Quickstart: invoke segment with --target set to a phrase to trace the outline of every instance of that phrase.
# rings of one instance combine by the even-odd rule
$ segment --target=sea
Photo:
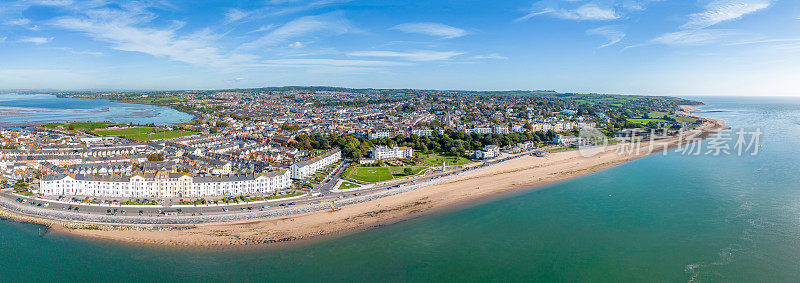
[[[195,117],[190,114],[178,111],[170,108],[159,106],[123,103],[112,102],[95,99],[58,98],[54,95],[27,95],[1,94],[0,99],[0,127],[12,127],[59,122],[70,122],[74,121],[83,122],[109,122],[147,124],[152,123],[160,125],[191,121]]]
[[[323,282],[468,282],[497,281],[576,282],[800,282],[800,98],[751,98],[699,97],[706,116],[722,119],[732,128],[729,133],[704,141],[698,155],[687,151],[653,155],[598,172],[542,187],[533,188],[370,230],[277,246],[204,248],[150,246],[88,239],[57,233],[41,233],[43,227],[0,219],[0,280],[12,282],[31,281],[144,281]],[[741,132],[747,143],[737,143]],[[719,148],[729,143],[728,154]]]

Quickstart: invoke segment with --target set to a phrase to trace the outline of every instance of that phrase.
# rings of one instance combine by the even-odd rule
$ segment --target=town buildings
[[[378,160],[397,159],[407,158],[413,156],[413,149],[409,147],[385,146],[374,146],[370,152],[371,158]]]
[[[188,173],[173,173],[165,171],[154,173],[138,173],[131,176],[79,174],[56,174],[46,175],[42,178],[38,193],[47,196],[74,196],[159,198],[170,197],[194,197],[198,198],[220,196],[257,195],[271,194],[291,187],[291,182],[288,171],[278,169],[267,173],[226,176],[193,176]]]
[[[315,157],[292,164],[289,168],[292,179],[304,179],[311,176],[320,169],[339,161],[342,157],[340,149],[336,148],[328,151]]]

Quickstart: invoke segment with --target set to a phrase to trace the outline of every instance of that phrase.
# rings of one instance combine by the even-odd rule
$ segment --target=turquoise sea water
[[[521,192],[473,205],[363,232],[282,247],[242,248],[179,248],[132,245],[78,238],[66,235],[50,234],[38,238],[36,225],[0,221],[0,277],[4,281],[45,280],[142,281],[345,281],[354,282],[397,281],[514,281],[691,282],[796,282],[800,277],[800,104],[798,99],[700,98],[709,105],[704,109],[724,111],[706,114],[726,121],[733,128],[760,129],[764,132],[760,154],[756,157],[655,155],[606,170],[534,190]]]
[[[166,124],[190,121],[194,116],[170,108],[157,106],[110,102],[102,100],[91,99],[58,98],[53,95],[0,95],[0,126],[13,126],[68,121],[77,121],[82,122],[87,121],[100,122],[111,121],[125,123],[131,122],[145,124],[151,123],[160,124]]]

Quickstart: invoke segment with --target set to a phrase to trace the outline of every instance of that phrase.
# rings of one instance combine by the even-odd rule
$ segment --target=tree
[[[458,148],[454,146],[450,148],[450,154],[454,156],[459,157],[463,151],[460,152]]]
[[[215,128],[212,128],[209,130],[211,134],[215,134],[219,131]]]
[[[523,127],[525,129],[528,131],[532,131],[533,129],[533,125],[528,122],[526,122]]]
[[[148,161],[164,161],[164,155],[160,153],[156,153],[154,154],[150,154],[148,157]]]
[[[217,121],[216,124],[217,127],[221,127],[223,128],[228,126],[228,123],[224,121]]]
[[[403,170],[404,175],[412,175],[413,171],[411,167],[405,167]]]

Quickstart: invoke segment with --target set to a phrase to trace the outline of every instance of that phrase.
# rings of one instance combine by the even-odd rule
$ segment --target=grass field
[[[360,187],[360,185],[349,182],[343,181],[337,189],[339,190],[343,190],[352,189]]]
[[[636,118],[631,118],[626,120],[630,121],[628,122],[635,123],[644,123],[644,124],[652,122],[655,123],[663,123],[668,122],[668,121],[661,119],[654,119]]]
[[[77,122],[73,123],[57,123],[47,124],[42,127],[50,129],[55,129],[68,130],[70,125],[72,126],[74,130],[85,132],[90,132],[96,129],[100,129],[118,125],[120,125],[116,123],[104,122]]]
[[[664,112],[660,112],[655,111],[648,113],[649,119],[641,118],[632,118],[627,120],[632,123],[646,123],[653,122],[655,123],[670,122],[663,119],[665,117],[669,117],[674,119],[679,122],[683,122],[692,123],[696,122],[697,119],[689,117],[678,116],[673,114],[671,114]]]
[[[412,168],[412,172],[409,176],[417,175],[418,174],[423,170],[430,167],[426,166],[422,166],[418,165],[416,166],[393,166],[389,167],[391,172],[394,177],[403,177],[407,176],[404,172],[404,168],[408,167]]]
[[[394,178],[389,167],[350,167],[345,173],[345,177],[354,180],[361,182],[368,183],[372,183],[390,180]]]
[[[431,166],[441,166],[443,160],[445,161],[447,166],[458,165],[463,165],[471,163],[472,161],[464,157],[460,157],[457,159],[453,156],[445,156],[435,153],[430,154],[423,154],[419,155],[421,162],[425,163]]]
[[[134,127],[134,128],[102,130],[97,130],[93,133],[102,136],[118,136],[136,141],[147,141],[159,139],[169,139],[197,134],[196,132],[180,130],[160,131],[154,128],[146,127]]]

